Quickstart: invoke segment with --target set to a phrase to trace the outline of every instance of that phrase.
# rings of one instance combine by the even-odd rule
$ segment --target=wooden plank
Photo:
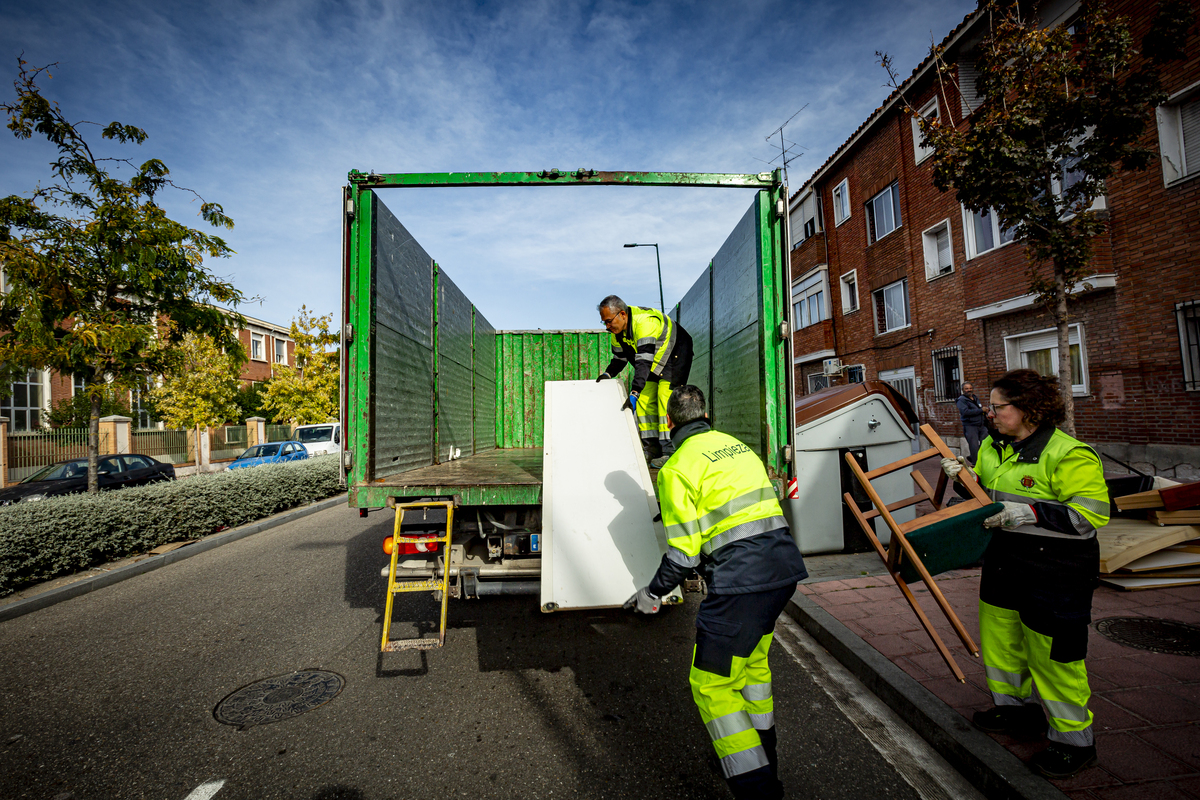
[[[1102,577],[1100,582],[1127,591],[1132,591],[1193,585],[1200,584],[1200,577],[1190,578],[1174,578],[1112,577]]]
[[[1160,569],[1152,571],[1135,573],[1119,572],[1111,574],[1102,574],[1100,578],[1159,578],[1200,577],[1200,565]]]
[[[865,473],[865,476],[869,481],[903,468],[936,456],[940,456],[940,453],[934,448],[930,448]]]
[[[1176,511],[1153,510],[1148,513],[1148,521],[1161,526],[1166,525],[1200,525],[1200,508]]]
[[[1100,546],[1100,573],[1111,573],[1137,559],[1179,543],[1200,536],[1200,526],[1173,526],[1161,527],[1147,521],[1121,518],[1114,518],[1097,533]]]
[[[961,503],[945,507],[933,513],[917,517],[898,526],[902,533],[908,533],[912,531],[946,519],[984,507],[991,502],[981,504],[978,500],[965,500]]]
[[[1159,491],[1165,509],[1169,512],[1175,512],[1200,506],[1200,482],[1185,484],[1164,488]]]
[[[543,477],[542,448],[523,448],[494,450],[393,475],[376,481],[374,485],[398,487],[440,485],[455,486],[541,485]]]
[[[1150,570],[1160,570],[1168,568],[1176,568],[1196,566],[1200,566],[1200,553],[1191,552],[1170,547],[1163,550],[1144,556],[1129,563],[1120,569],[1119,573],[1132,572],[1144,572]]]
[[[1163,507],[1163,502],[1158,490],[1150,490],[1150,491],[1127,495],[1115,498],[1114,501],[1118,509],[1122,511],[1137,509],[1146,509],[1159,508]]]

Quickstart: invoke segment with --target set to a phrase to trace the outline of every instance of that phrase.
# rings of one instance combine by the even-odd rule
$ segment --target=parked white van
[[[310,457],[332,453],[339,453],[341,449],[340,423],[323,423],[297,426],[293,438],[304,444]]]

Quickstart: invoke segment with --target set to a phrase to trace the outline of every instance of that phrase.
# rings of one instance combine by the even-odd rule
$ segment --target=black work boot
[[[781,800],[783,796],[783,786],[774,776],[769,767],[761,767],[751,771],[725,779],[736,800]]]
[[[972,721],[975,727],[987,733],[1004,734],[1015,736],[1036,736],[1044,734],[1047,728],[1045,716],[1039,704],[1033,703],[1025,703],[1021,705],[997,706],[985,711],[976,712],[973,716]]]
[[[1097,763],[1097,751],[1095,746],[1073,746],[1058,742],[1051,742],[1046,749],[1034,755],[1030,761],[1031,767],[1043,776],[1054,779],[1062,779],[1071,777]]]

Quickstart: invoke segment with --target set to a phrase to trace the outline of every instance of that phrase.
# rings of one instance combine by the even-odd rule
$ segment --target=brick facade
[[[1005,338],[1053,327],[1049,314],[1020,298],[1028,292],[1027,260],[1020,244],[1008,243],[968,259],[966,226],[971,223],[952,193],[940,193],[932,184],[930,160],[919,161],[911,121],[892,97],[797,191],[792,200],[793,239],[803,230],[799,203],[810,190],[818,199],[819,230],[790,251],[793,282],[821,267],[827,267],[826,319],[793,333],[797,395],[809,393],[809,376],[822,372],[820,356],[839,358],[843,365],[863,364],[864,379],[877,379],[881,371],[912,367],[915,372],[917,409],[921,419],[952,440],[963,433],[954,402],[936,400],[933,351],[959,347],[962,379],[973,381],[980,395],[1013,364]],[[1162,168],[1156,163],[1144,172],[1120,172],[1108,182],[1106,202],[1109,231],[1095,239],[1092,275],[1107,276],[1075,298],[1072,320],[1082,324],[1087,378],[1086,393],[1075,397],[1077,435],[1098,449],[1137,466],[1182,479],[1200,478],[1200,391],[1186,391],[1175,303],[1200,299],[1200,173],[1166,187]],[[908,325],[882,334],[872,293],[903,279],[908,281]],[[869,243],[867,202],[896,182],[902,223],[893,231]],[[1164,88],[1174,96],[1200,82],[1200,37],[1192,30],[1186,63],[1174,62],[1163,71]],[[924,231],[949,221],[952,268],[945,274],[927,277]],[[933,74],[926,63],[903,86],[908,99],[919,109],[934,96]],[[1154,6],[1128,0],[1112,3],[1114,12],[1130,18],[1137,42],[1149,26]],[[948,53],[978,38],[979,18],[969,17],[947,39]],[[857,274],[858,310],[843,309],[839,278],[852,270]],[[833,191],[845,180],[849,190],[849,218],[835,223]],[[951,86],[949,98],[939,98],[939,112],[947,99],[957,119],[961,100]],[[1143,141],[1157,150],[1160,134],[1152,123]]]

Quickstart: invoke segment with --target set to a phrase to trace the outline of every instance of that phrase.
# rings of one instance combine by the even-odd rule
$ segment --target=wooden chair
[[[956,458],[929,424],[920,428],[932,447],[887,465],[864,472],[851,453],[845,454],[848,465],[875,508],[863,513],[850,493],[843,494],[845,501],[948,666],[960,682],[965,682],[964,675],[909,588],[909,583],[922,580],[968,651],[978,658],[979,649],[948,603],[932,576],[977,561],[982,555],[991,535],[982,528],[982,520],[1001,511],[1002,505],[992,502],[983,489],[965,470],[956,479],[965,486],[972,499],[942,508],[941,500],[947,485],[947,476],[940,472],[935,490],[916,468],[910,474],[918,489],[914,496],[886,505],[870,482],[930,458]],[[927,499],[935,508],[934,512],[899,524],[891,513],[915,505]],[[892,533],[886,551],[875,533],[871,520],[881,516]]]

